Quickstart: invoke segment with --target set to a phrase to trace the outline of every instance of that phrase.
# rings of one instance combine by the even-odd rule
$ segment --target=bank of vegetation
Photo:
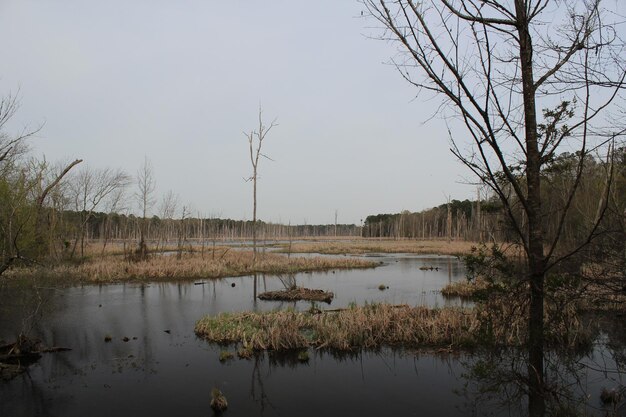
[[[253,312],[227,313],[202,318],[197,323],[195,329],[197,335],[215,343],[239,345],[243,348],[257,350],[284,350],[311,347],[332,349],[341,351],[393,347],[417,349],[442,349],[448,351],[481,347],[524,347],[528,341],[528,328],[529,304],[526,295],[529,283],[519,278],[523,265],[516,247],[511,258],[497,245],[481,245],[463,257],[468,270],[468,279],[443,287],[442,294],[449,297],[462,297],[475,301],[470,308],[431,308],[420,306],[377,304],[353,305],[346,309],[297,311],[291,310],[262,313]],[[547,348],[569,349],[588,348],[592,342],[594,331],[583,318],[589,312],[626,313],[626,295],[623,271],[607,264],[597,264],[583,266],[581,271],[556,271],[548,276],[545,287],[544,314],[545,340]]]
[[[468,349],[487,344],[495,346],[521,346],[525,343],[527,326],[524,317],[515,312],[515,306],[502,304],[498,313],[484,309],[410,307],[406,305],[370,304],[325,312],[314,309],[307,311],[286,310],[269,312],[254,312],[222,313],[216,316],[207,316],[196,322],[195,331],[198,336],[215,343],[226,344],[235,344],[247,349],[260,350],[287,350],[311,347],[345,351],[380,348],[384,346],[417,349],[432,348],[450,350]],[[549,317],[548,339],[553,346],[574,347],[587,342],[581,323],[573,312],[552,312]]]
[[[358,255],[376,253],[399,253],[458,256],[464,255],[470,253],[472,248],[476,246],[477,242],[463,241],[453,241],[449,242],[445,239],[433,240],[413,240],[405,239],[401,240],[391,239],[349,239],[351,240],[329,241],[295,242],[293,243],[281,243],[278,251],[284,253],[309,253],[332,254],[354,254]]]
[[[248,250],[233,250],[226,247],[214,252],[188,252],[152,255],[140,261],[128,259],[122,256],[92,257],[76,263],[61,263],[53,265],[24,267],[7,272],[5,278],[9,280],[34,277],[53,278],[58,282],[79,283],[111,283],[129,281],[154,281],[216,278],[257,274],[293,274],[299,272],[354,268],[371,268],[379,265],[379,263],[353,258],[293,257],[284,255],[268,253],[259,256],[253,263],[253,253]]]

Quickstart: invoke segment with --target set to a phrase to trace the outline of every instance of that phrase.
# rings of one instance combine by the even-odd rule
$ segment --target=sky
[[[396,53],[396,45],[373,38],[379,33],[375,22],[361,17],[362,6],[355,0],[273,1],[151,0],[0,0],[0,38],[4,40],[0,62],[0,95],[19,92],[21,107],[9,125],[10,133],[44,125],[31,143],[34,153],[51,161],[66,161],[80,158],[91,168],[121,168],[134,177],[146,157],[153,163],[157,198],[172,189],[181,201],[199,215],[239,219],[252,219],[252,184],[244,180],[252,172],[245,133],[257,127],[259,106],[266,124],[275,119],[277,124],[265,139],[262,151],[273,159],[259,161],[258,217],[264,221],[316,224],[333,223],[336,210],[339,223],[359,223],[369,214],[422,210],[443,203],[447,196],[458,199],[473,198],[477,192],[470,173],[451,155],[445,121],[432,114],[438,103],[419,96],[388,62]]]

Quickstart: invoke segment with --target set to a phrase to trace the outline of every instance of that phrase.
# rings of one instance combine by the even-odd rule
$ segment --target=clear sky
[[[464,183],[472,177],[450,152],[444,121],[432,116],[437,103],[418,96],[387,61],[395,54],[395,45],[369,37],[378,32],[373,21],[360,17],[362,6],[355,0],[280,1],[144,0],[1,0],[0,5],[0,36],[3,45],[0,63],[0,94],[19,91],[22,106],[11,124],[12,129],[46,124],[32,143],[35,152],[52,161],[81,158],[92,167],[119,167],[134,176],[146,155],[154,166],[159,197],[170,189],[179,194],[181,201],[203,215],[250,219],[252,215],[252,185],[242,179],[252,174],[244,131],[256,128],[259,103],[268,123],[275,117],[278,124],[266,139],[264,151],[275,161],[260,161],[259,218],[267,221],[299,223],[332,223],[337,209],[339,223],[358,223],[369,214],[424,209],[444,202],[446,194],[458,199],[473,198],[476,188]]]

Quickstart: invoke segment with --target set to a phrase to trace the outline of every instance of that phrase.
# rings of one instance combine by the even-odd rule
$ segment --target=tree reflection
[[[624,378],[626,374],[626,336],[623,322],[604,315],[595,314],[586,318],[587,324],[593,332],[594,343],[575,350],[556,349],[544,350],[545,366],[545,378],[542,390],[542,398],[545,403],[547,416],[625,416],[626,408]],[[528,369],[528,351],[521,349],[492,349],[483,350],[465,360],[466,371],[463,376],[465,380],[465,388],[463,394],[471,402],[472,408],[490,409],[495,413],[516,416],[528,415],[528,400],[530,395]]]

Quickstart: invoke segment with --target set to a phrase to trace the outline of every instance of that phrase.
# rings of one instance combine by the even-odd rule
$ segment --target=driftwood
[[[28,366],[40,359],[43,353],[52,353],[72,350],[64,347],[45,347],[40,340],[28,338],[24,335],[20,335],[14,343],[5,344],[0,347],[0,379],[5,380],[10,380],[26,370]]]
[[[294,301],[302,300],[313,301],[318,301],[330,303],[335,295],[333,293],[317,289],[310,289],[299,287],[295,287],[289,289],[277,291],[271,291],[260,294],[258,298],[262,300]]]

